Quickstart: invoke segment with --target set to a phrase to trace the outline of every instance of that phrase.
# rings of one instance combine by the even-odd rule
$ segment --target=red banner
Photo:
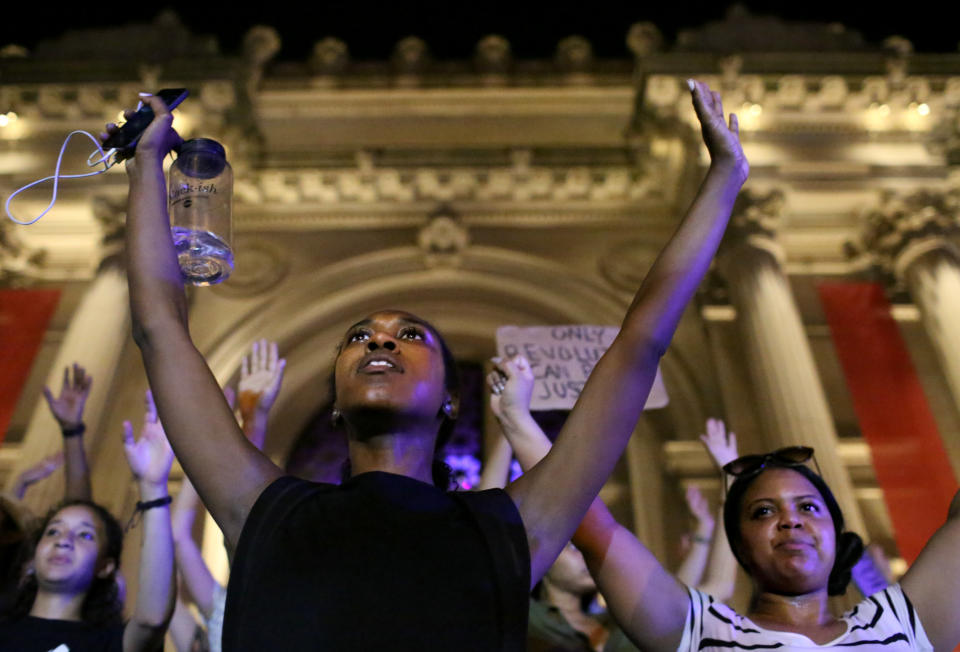
[[[6,433],[22,389],[28,377],[33,362],[60,297],[60,290],[0,290],[0,443]]]
[[[872,283],[826,283],[819,286],[820,298],[827,317],[836,351],[844,372],[864,439],[870,446],[875,472],[891,517],[900,554],[910,563],[914,561],[931,534],[945,522],[949,504],[957,488],[957,483],[928,403],[882,286]]]

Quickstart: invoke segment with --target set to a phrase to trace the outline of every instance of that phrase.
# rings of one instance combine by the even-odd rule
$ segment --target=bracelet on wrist
[[[172,502],[172,497],[168,495],[163,497],[148,501],[138,501],[134,512],[130,518],[124,529],[125,532],[136,526],[141,518],[144,511],[157,507],[169,506]]]
[[[141,512],[152,508],[165,506],[171,504],[172,500],[171,496],[168,495],[163,497],[148,501],[138,501],[136,504],[136,510]]]
[[[83,435],[85,431],[85,424],[82,422],[74,426],[66,427],[61,426],[61,432],[63,437],[66,438],[75,437]]]
[[[707,537],[696,534],[692,536],[692,541],[695,543],[709,544],[711,541],[711,537]]]

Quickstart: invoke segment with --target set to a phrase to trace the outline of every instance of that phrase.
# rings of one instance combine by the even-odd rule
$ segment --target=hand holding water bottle
[[[138,160],[159,164],[172,149],[177,148],[179,155],[169,170],[168,205],[173,240],[184,281],[197,285],[217,284],[228,278],[233,269],[233,255],[231,245],[231,208],[233,175],[222,145],[213,140],[201,138],[183,141],[173,127],[173,117],[162,100],[152,95],[141,94],[142,101],[154,111],[155,117],[142,134],[137,145],[137,156],[127,162],[128,175],[137,175]],[[101,137],[105,141],[120,129],[111,122]],[[124,116],[129,119],[135,112],[126,111]]]

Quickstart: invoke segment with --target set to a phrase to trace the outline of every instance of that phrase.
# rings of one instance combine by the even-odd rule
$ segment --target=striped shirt
[[[708,595],[694,589],[689,589],[690,605],[679,652],[755,650],[777,650],[781,651],[842,649],[873,650],[899,652],[919,650],[932,651],[933,647],[927,638],[917,613],[899,585],[893,585],[867,598],[842,617],[847,624],[846,632],[832,641],[820,646],[802,634],[764,629]]]

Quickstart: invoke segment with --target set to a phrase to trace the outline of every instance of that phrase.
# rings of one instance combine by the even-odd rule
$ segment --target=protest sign
[[[573,407],[593,367],[613,341],[620,328],[613,326],[563,325],[559,326],[535,326],[531,327],[503,326],[497,329],[496,337],[498,354],[504,358],[520,354],[528,359],[536,379],[531,402],[531,410],[568,410]],[[644,409],[654,409],[666,406],[669,401],[659,368],[656,377]]]

